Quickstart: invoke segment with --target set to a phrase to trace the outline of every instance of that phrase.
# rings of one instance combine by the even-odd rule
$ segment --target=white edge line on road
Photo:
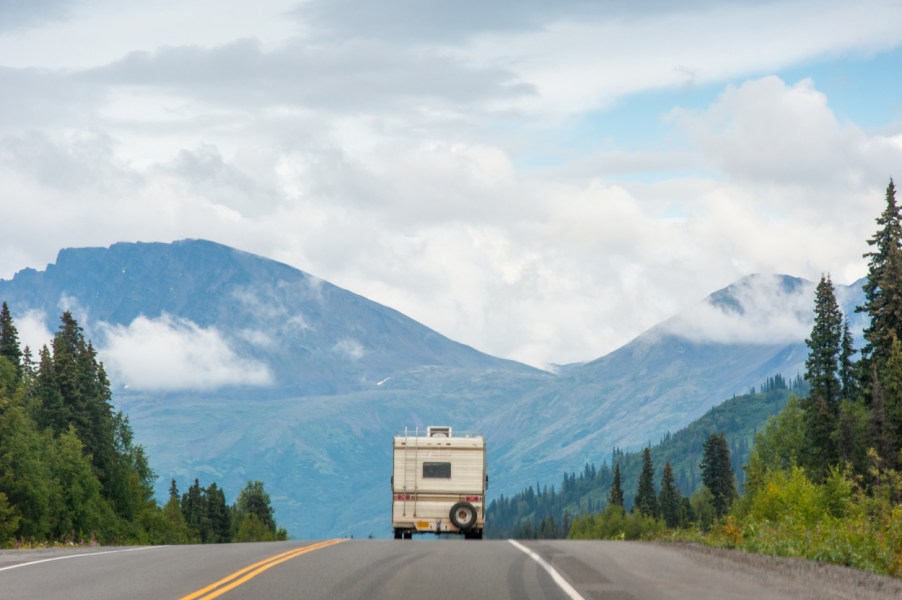
[[[583,596],[578,593],[555,569],[540,556],[514,540],[510,539],[507,541],[523,552],[531,558],[545,570],[550,575],[553,580],[565,593],[572,600],[585,600]]]
[[[1,568],[0,571],[4,571],[32,565],[48,562],[74,558],[87,557],[109,554],[116,553],[131,552],[165,547],[165,545],[159,546],[148,546],[131,548],[119,550],[113,550],[97,552],[89,552],[62,556],[27,562]]]

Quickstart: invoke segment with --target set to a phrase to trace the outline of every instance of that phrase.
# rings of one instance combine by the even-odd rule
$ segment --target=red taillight
[[[408,501],[413,500],[413,495],[411,494],[396,494],[396,499],[400,501]]]
[[[480,496],[474,496],[476,495],[472,496],[467,496],[466,495],[465,500],[469,502],[476,502],[480,501]]]

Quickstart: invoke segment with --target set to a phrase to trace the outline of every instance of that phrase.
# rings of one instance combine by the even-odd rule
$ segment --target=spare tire
[[[457,502],[451,509],[449,517],[452,523],[462,531],[468,531],[473,528],[476,523],[477,517],[477,513],[475,508],[470,502]]]

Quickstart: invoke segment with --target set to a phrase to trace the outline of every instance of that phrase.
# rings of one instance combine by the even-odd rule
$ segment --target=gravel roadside
[[[678,549],[685,554],[710,567],[714,562],[723,568],[742,572],[760,579],[763,587],[771,587],[792,593],[800,598],[810,598],[814,600],[871,600],[902,599],[902,579],[873,574],[852,568],[798,558],[775,557],[734,550],[714,548],[692,543],[667,543],[665,547]]]

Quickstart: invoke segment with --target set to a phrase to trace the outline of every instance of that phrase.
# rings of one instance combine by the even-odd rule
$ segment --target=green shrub
[[[648,539],[662,534],[665,529],[664,522],[638,512],[634,513],[626,513],[622,506],[610,505],[602,512],[579,517],[572,523],[568,539],[592,539],[627,540]]]

